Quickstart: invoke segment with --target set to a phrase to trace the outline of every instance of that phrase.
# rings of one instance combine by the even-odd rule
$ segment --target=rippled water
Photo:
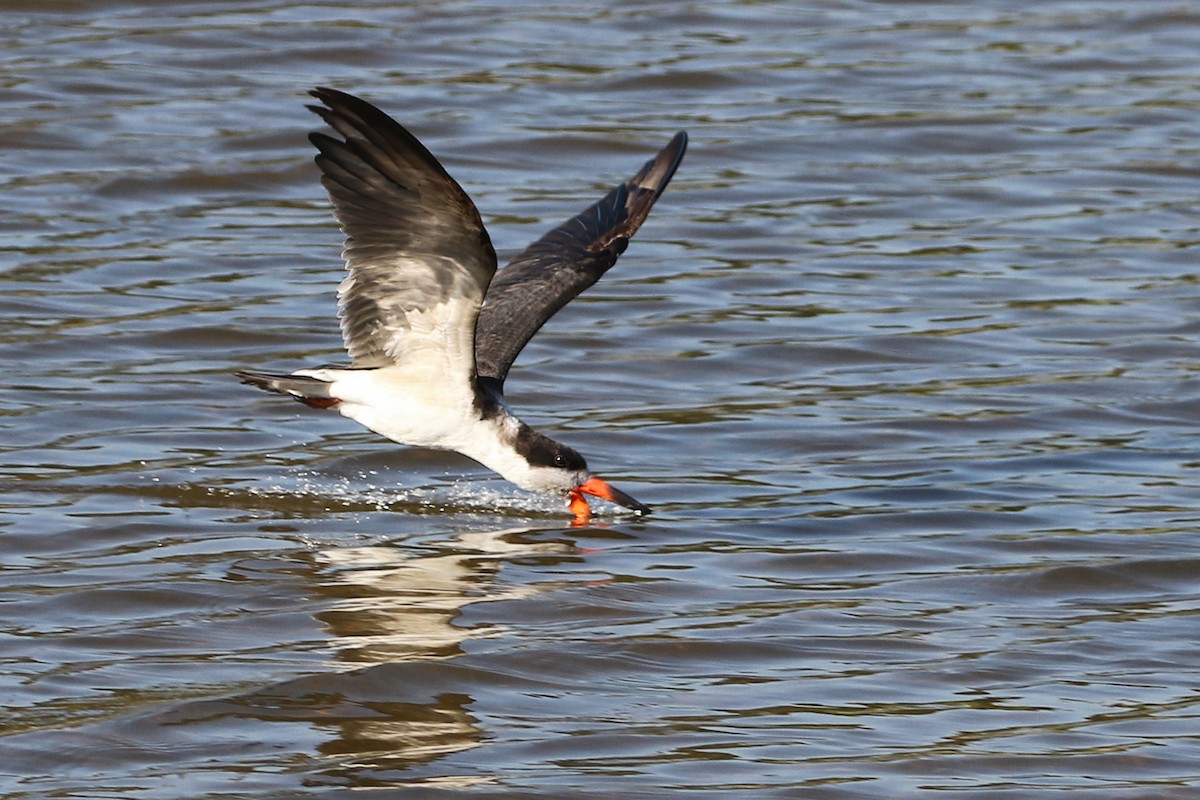
[[[0,602],[0,798],[252,798],[381,796],[879,798],[1194,798],[1200,787],[1198,420],[1200,305],[1200,15],[1182,2],[751,2],[586,4],[20,0],[6,3],[0,33]],[[304,90],[321,83],[365,94],[415,130],[475,198],[499,248],[509,254],[625,177],[680,128],[693,138],[682,169],[619,266],[531,343],[509,381],[510,402],[526,419],[583,450],[596,470],[657,509],[646,521],[615,514],[574,530],[559,502],[523,494],[457,456],[396,448],[346,422],[239,386],[233,369],[286,368],[338,358],[334,300],[340,242],[311,162]]]

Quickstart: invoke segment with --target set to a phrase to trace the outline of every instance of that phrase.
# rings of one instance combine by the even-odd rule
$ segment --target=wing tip
[[[326,86],[316,86],[307,91],[308,95],[328,105],[339,102],[365,102],[355,96],[343,91]]]
[[[647,162],[629,182],[629,185],[635,187],[639,192],[652,191],[656,200],[665,189],[680,165],[686,152],[689,139],[686,131],[681,130],[676,133],[668,143],[651,159]]]

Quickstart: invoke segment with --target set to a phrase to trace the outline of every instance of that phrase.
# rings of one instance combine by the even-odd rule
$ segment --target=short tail
[[[242,382],[264,390],[287,395],[311,408],[326,409],[341,403],[340,399],[331,395],[329,382],[317,378],[292,374],[280,374],[239,371],[234,373]]]

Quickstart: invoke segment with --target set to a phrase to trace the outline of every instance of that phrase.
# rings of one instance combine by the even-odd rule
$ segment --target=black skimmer
[[[346,276],[338,288],[338,312],[350,366],[322,366],[283,374],[237,371],[244,383],[291,397],[317,409],[332,409],[391,440],[405,445],[452,450],[471,458],[525,489],[563,494],[578,522],[591,517],[586,495],[601,497],[645,514],[651,509],[592,474],[580,453],[533,430],[511,413],[503,397],[504,380],[520,351],[549,318],[612,267],[672,177],[686,150],[687,134],[680,132],[630,179],[526,248],[502,269],[476,207],[458,183],[411,133],[369,102],[339,91],[322,87],[309,92],[324,105],[309,105],[339,136],[316,132],[308,136],[320,153],[315,158],[345,237]]]

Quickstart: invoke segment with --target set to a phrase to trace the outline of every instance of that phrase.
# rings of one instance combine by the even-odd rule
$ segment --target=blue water
[[[0,788],[0,798],[528,797],[977,798],[1193,798],[1200,788],[1195,618],[1200,609],[1198,375],[1200,16],[1181,3],[714,2],[704,4],[258,3],[60,0],[6,5],[0,52]],[[412,128],[474,198],[502,255],[511,254],[624,179],[680,128],[692,142],[678,175],[615,270],[546,327],[520,357],[507,390],[522,418],[582,451],[597,472],[656,509],[644,520],[607,507],[593,525],[574,529],[560,500],[527,495],[456,455],[399,448],[348,422],[238,385],[233,369],[288,369],[341,357],[334,308],[341,242],[311,160],[305,90],[320,83],[363,94]]]

